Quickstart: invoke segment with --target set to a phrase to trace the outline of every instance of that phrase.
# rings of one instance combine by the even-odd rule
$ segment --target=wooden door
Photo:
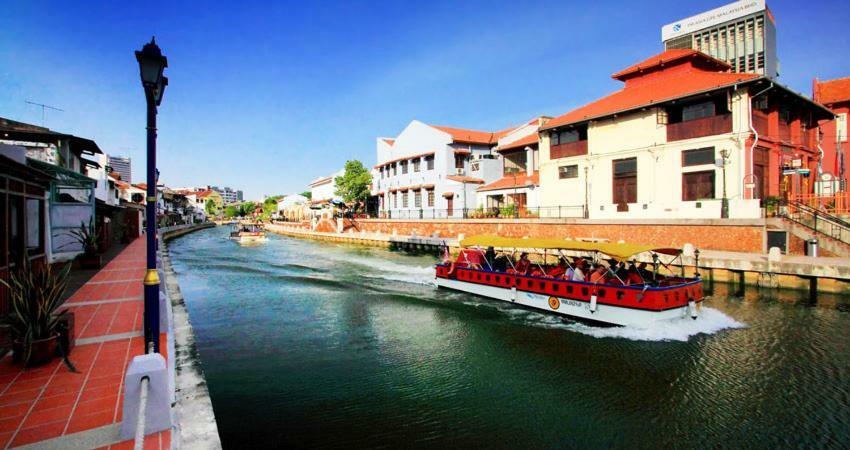
[[[453,197],[449,197],[448,199],[447,197],[447,217],[449,217],[453,216]]]

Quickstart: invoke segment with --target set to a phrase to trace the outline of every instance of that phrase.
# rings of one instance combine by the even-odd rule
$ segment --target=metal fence
[[[562,218],[587,218],[587,211],[584,205],[571,205],[567,206],[525,207],[518,208],[511,206],[506,207],[453,209],[419,208],[382,210],[377,212],[371,211],[364,215],[369,218],[416,220],[443,219],[516,219],[551,218],[557,219]]]

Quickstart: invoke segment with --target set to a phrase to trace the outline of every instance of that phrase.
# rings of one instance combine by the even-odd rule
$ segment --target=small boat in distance
[[[646,326],[661,320],[670,320],[690,317],[696,320],[704,297],[702,281],[698,274],[691,278],[675,274],[669,266],[682,255],[680,249],[621,243],[593,242],[551,239],[516,239],[492,236],[475,236],[462,240],[460,254],[452,261],[445,248],[443,262],[436,265],[436,284],[441,287],[457,290],[574,318],[616,325]],[[640,262],[635,259],[639,254],[649,254],[652,262]],[[665,267],[670,274],[659,274],[659,267]],[[658,254],[674,258],[665,263]],[[513,256],[518,250],[522,253],[518,261]]]
[[[258,224],[253,223],[249,224],[236,224],[233,230],[230,234],[230,239],[240,243],[247,243],[262,242],[266,240],[265,232],[262,226]]]

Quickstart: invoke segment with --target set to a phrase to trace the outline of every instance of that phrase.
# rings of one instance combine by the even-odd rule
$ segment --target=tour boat
[[[230,239],[242,243],[248,243],[261,242],[266,240],[265,230],[259,224],[245,224],[243,225],[237,225],[230,234]]]
[[[646,326],[658,321],[690,317],[697,320],[701,303],[704,299],[702,282],[698,274],[693,279],[675,275],[670,267],[681,254],[681,250],[634,244],[548,239],[517,239],[489,236],[475,236],[460,241],[461,251],[453,262],[446,247],[443,263],[436,265],[436,282],[439,287],[462,291],[527,307],[584,320],[624,326]],[[544,263],[554,258],[563,261],[561,268],[567,267],[570,273],[575,271],[575,267],[594,266],[605,275],[595,282],[577,281],[560,276],[547,276],[553,269]],[[512,253],[520,251],[533,254],[537,262],[532,262],[526,271],[517,271]],[[509,267],[503,268],[492,262],[492,254],[486,257],[484,249],[490,247],[502,252]],[[646,253],[652,261],[641,265],[650,269],[639,268],[635,258]],[[660,266],[666,268],[669,274],[664,276],[659,271]],[[668,255],[666,264],[659,255]]]

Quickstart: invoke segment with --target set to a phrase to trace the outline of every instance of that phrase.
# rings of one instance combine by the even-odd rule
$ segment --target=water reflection
[[[590,447],[849,446],[850,324],[846,298],[823,296],[813,306],[802,292],[746,290],[741,297],[728,294],[733,287],[715,282],[702,322],[687,321],[658,329],[596,328],[468,295],[434,288],[431,259],[371,249],[273,237],[263,246],[244,248],[227,241],[222,231],[213,229],[192,234],[171,243],[172,256],[188,303],[224,446],[263,448],[317,446]]]

